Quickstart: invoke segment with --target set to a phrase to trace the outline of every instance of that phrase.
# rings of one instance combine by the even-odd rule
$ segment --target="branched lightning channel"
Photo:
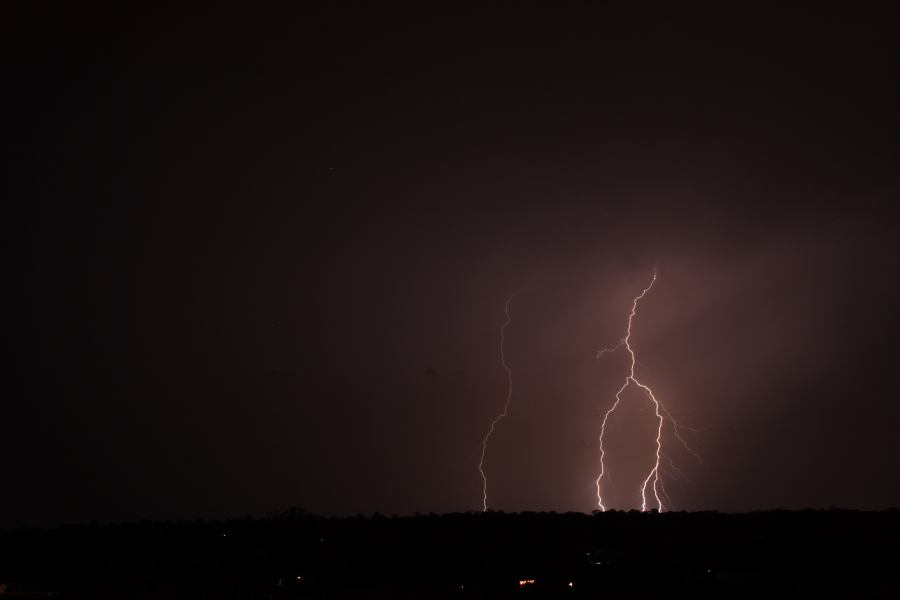
[[[510,304],[518,294],[528,290],[520,289],[514,292],[507,298],[504,308],[506,319],[500,328],[499,347],[500,362],[507,375],[507,392],[502,411],[494,418],[482,442],[482,451],[478,467],[483,483],[483,511],[487,511],[488,504],[487,495],[487,476],[484,470],[484,464],[488,443],[500,421],[507,416],[513,393],[513,376],[512,371],[506,361],[505,352],[505,332],[512,319],[510,313]]]
[[[641,486],[642,511],[648,510],[648,485],[659,513],[666,509],[659,493],[671,503],[664,488],[660,474],[661,461],[663,457],[663,430],[666,422],[671,423],[674,436],[681,445],[694,456],[699,459],[699,455],[686,443],[679,431],[682,427],[656,397],[650,387],[638,380],[635,373],[637,361],[635,353],[630,343],[633,320],[637,312],[638,303],[650,291],[657,279],[657,273],[654,267],[651,281],[633,301],[627,322],[626,335],[615,347],[598,351],[597,359],[624,346],[630,357],[629,372],[624,382],[615,395],[615,402],[605,413],[602,421],[599,439],[600,451],[600,472],[596,480],[597,502],[601,512],[606,510],[601,493],[601,481],[606,473],[604,438],[609,417],[619,406],[622,400],[622,393],[632,384],[644,392],[653,404],[657,423],[655,463]]]
[[[610,348],[605,348],[597,351],[596,356],[598,359],[607,354],[613,353],[623,346],[625,342],[623,338],[617,345]]]

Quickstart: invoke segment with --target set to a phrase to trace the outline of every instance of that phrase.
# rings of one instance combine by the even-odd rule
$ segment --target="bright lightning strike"
[[[615,394],[615,401],[603,417],[599,439],[600,449],[600,472],[596,480],[597,504],[602,511],[606,510],[601,494],[601,481],[606,473],[604,438],[609,417],[619,406],[622,400],[622,393],[632,384],[644,392],[653,405],[657,424],[655,463],[641,486],[642,511],[646,512],[648,505],[654,502],[659,512],[666,510],[661,495],[671,504],[663,483],[660,470],[663,453],[663,430],[666,422],[671,423],[674,436],[693,456],[699,459],[699,455],[690,447],[682,437],[679,430],[683,428],[656,397],[650,387],[639,381],[636,377],[635,370],[637,361],[635,353],[630,343],[633,320],[637,312],[638,304],[652,288],[657,278],[657,273],[654,267],[651,283],[633,300],[631,309],[627,322],[626,335],[616,346],[598,351],[597,359],[624,346],[630,357],[629,372],[623,384]],[[648,502],[648,486],[652,494],[653,500]]]
[[[512,319],[510,313],[510,305],[514,298],[526,289],[518,289],[507,298],[504,308],[506,319],[500,328],[499,350],[500,362],[507,375],[507,392],[505,402],[502,410],[493,420],[482,442],[482,451],[478,467],[483,483],[483,511],[487,511],[488,502],[487,485],[487,476],[484,470],[484,464],[488,443],[500,421],[507,416],[513,393],[513,376],[512,371],[506,361],[505,352],[505,332]]]

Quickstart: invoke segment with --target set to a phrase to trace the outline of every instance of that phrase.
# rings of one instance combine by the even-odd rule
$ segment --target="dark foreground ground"
[[[505,597],[634,598],[806,597],[900,597],[900,511],[860,512],[834,510],[740,514],[694,513],[649,514],[612,512],[596,515],[543,513],[490,513],[327,519],[292,511],[268,518],[210,522],[144,522],[115,525],[66,526],[50,530],[24,529],[0,532],[0,597],[253,599],[262,598],[486,598]]]

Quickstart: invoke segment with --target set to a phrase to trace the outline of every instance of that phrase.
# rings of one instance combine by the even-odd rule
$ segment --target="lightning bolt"
[[[505,302],[504,309],[506,320],[500,327],[499,340],[499,355],[501,364],[507,375],[507,392],[502,411],[493,419],[487,432],[482,441],[482,449],[478,469],[483,482],[483,511],[487,511],[488,502],[487,485],[487,476],[484,470],[484,464],[488,443],[500,421],[507,416],[513,393],[513,376],[512,371],[506,361],[505,352],[505,332],[512,319],[510,313],[510,305],[516,295],[528,289],[519,289],[512,293]]]
[[[597,502],[600,509],[605,512],[606,508],[603,502],[601,492],[601,481],[606,473],[604,440],[608,419],[620,405],[623,393],[632,384],[644,392],[653,405],[657,424],[655,463],[641,485],[642,511],[646,512],[650,503],[654,502],[659,512],[663,512],[665,507],[660,494],[671,504],[663,484],[660,470],[663,453],[663,429],[667,422],[671,424],[674,436],[681,445],[694,456],[699,459],[699,455],[691,448],[680,434],[682,427],[654,394],[651,388],[637,379],[635,372],[637,361],[635,352],[630,342],[632,333],[632,324],[637,312],[638,304],[652,288],[657,278],[657,273],[654,267],[651,281],[633,301],[627,322],[626,335],[616,346],[598,351],[597,359],[624,346],[629,355],[630,361],[629,372],[624,382],[615,395],[615,402],[605,413],[602,421],[599,439],[600,451],[600,472],[596,480]],[[648,503],[648,485],[654,499]]]

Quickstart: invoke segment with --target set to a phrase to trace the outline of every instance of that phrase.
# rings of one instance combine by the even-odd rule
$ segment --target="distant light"
[[[301,581],[302,583],[303,579],[303,576],[298,576],[296,577],[297,581]]]
[[[574,583],[572,581],[568,582],[568,588],[572,588],[574,587]]]
[[[522,588],[532,585],[535,583],[535,579],[525,579],[523,580],[519,580],[519,587]]]

